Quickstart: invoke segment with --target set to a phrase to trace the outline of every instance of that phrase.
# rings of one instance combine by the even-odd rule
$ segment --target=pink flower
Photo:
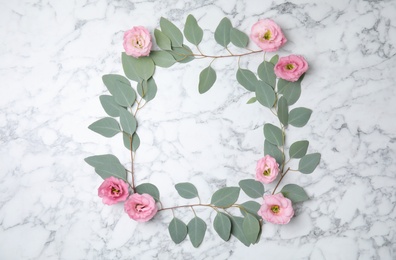
[[[103,199],[102,200],[104,204],[111,205],[126,200],[129,194],[128,190],[128,186],[123,180],[119,179],[116,178],[112,176],[113,177],[106,178],[99,188],[98,189],[98,196]]]
[[[136,193],[131,195],[125,203],[124,206],[125,211],[129,216],[131,218],[136,221],[141,222],[145,222],[149,220],[157,213],[158,209],[154,199],[148,194],[138,194]]]
[[[263,19],[265,20],[260,20],[252,26],[250,37],[259,47],[265,51],[270,52],[276,51],[285,44],[287,40],[282,32],[280,27],[273,21],[269,19]]]
[[[267,155],[261,159],[257,162],[256,171],[256,180],[267,184],[270,183],[275,180],[279,172],[279,165],[274,158],[268,155]]]
[[[290,55],[286,57],[281,57],[278,62],[275,66],[274,69],[276,76],[285,80],[294,82],[298,80],[302,74],[306,72],[308,69],[308,64],[305,59],[301,56],[295,55]]]
[[[123,44],[126,54],[132,56],[136,58],[143,56],[148,56],[150,52],[152,45],[151,37],[147,29],[141,26],[137,26],[129,30],[124,33],[124,42]]]
[[[279,224],[285,224],[289,223],[290,219],[293,217],[294,213],[291,200],[285,197],[280,193],[273,195],[268,195],[264,196],[264,201],[261,207],[257,213],[265,220],[272,223]]]

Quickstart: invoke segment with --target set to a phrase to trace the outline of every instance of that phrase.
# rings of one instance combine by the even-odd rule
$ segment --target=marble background
[[[294,0],[290,2],[249,0],[195,1],[130,1],[118,0],[56,1],[40,0],[2,1],[0,5],[0,80],[0,259],[316,259],[396,259],[396,123],[396,58],[396,3],[392,1],[320,1]],[[262,18],[272,18],[282,27],[289,41],[279,54],[297,53],[305,56],[311,67],[304,80],[302,96],[296,105],[311,108],[314,112],[308,125],[302,129],[290,128],[289,140],[309,139],[309,152],[321,152],[323,161],[312,175],[289,174],[284,183],[293,182],[305,187],[312,200],[296,206],[296,217],[286,226],[266,224],[259,244],[247,248],[234,239],[225,244],[209,226],[205,242],[196,250],[187,239],[179,245],[174,245],[166,229],[172,217],[171,212],[162,212],[149,223],[138,224],[128,218],[121,205],[104,206],[96,193],[101,180],[82,159],[95,154],[112,153],[128,165],[128,154],[119,136],[107,139],[88,130],[86,126],[105,115],[97,96],[107,93],[100,76],[109,73],[123,73],[120,61],[123,32],[133,26],[144,25],[153,33],[162,15],[181,27],[190,12],[196,17],[206,34],[202,48],[205,53],[223,53],[222,49],[214,43],[213,32],[220,20],[226,15],[236,27],[248,33],[253,23]],[[159,187],[164,205],[169,206],[189,202],[177,196],[174,183],[189,181],[197,185],[203,201],[209,201],[211,193],[224,185],[236,185],[240,179],[253,178],[256,160],[263,155],[262,124],[277,120],[261,106],[244,104],[252,96],[235,81],[236,59],[216,61],[213,65],[219,75],[214,88],[204,95],[197,94],[198,73],[211,61],[199,60],[183,65],[175,65],[169,70],[157,69],[155,76],[159,89],[156,98],[143,109],[138,117],[142,144],[138,151],[136,165],[138,182],[150,181]],[[262,59],[261,55],[241,58],[241,66],[255,70]],[[215,213],[201,208],[197,213],[210,224]],[[187,222],[192,216],[192,212],[178,209],[176,215]]]

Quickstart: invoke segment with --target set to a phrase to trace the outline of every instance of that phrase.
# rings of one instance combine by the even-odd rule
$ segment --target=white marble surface
[[[70,1],[25,0],[27,1],[0,1],[0,90],[0,259],[279,259],[396,259],[396,123],[396,58],[396,3],[392,1],[297,1],[287,2],[238,0],[208,1],[112,1],[108,0]],[[220,20],[226,15],[241,30],[249,32],[252,24],[261,18],[272,18],[281,26],[289,40],[281,54],[297,53],[305,56],[311,67],[304,80],[302,96],[297,105],[312,108],[314,112],[308,125],[301,129],[293,129],[289,136],[291,140],[307,138],[311,142],[310,151],[323,153],[321,164],[312,175],[289,174],[285,181],[303,185],[312,199],[296,207],[296,217],[286,226],[265,225],[261,242],[248,248],[234,239],[225,244],[209,227],[204,244],[195,250],[188,240],[177,246],[171,241],[166,228],[172,217],[171,212],[162,212],[150,223],[137,224],[128,218],[120,205],[110,207],[102,204],[96,193],[101,180],[82,159],[93,154],[112,153],[128,164],[128,153],[122,145],[120,137],[107,139],[87,130],[88,124],[105,115],[97,96],[107,93],[100,76],[107,73],[122,73],[120,58],[123,31],[137,25],[144,25],[151,31],[159,27],[159,19],[163,15],[181,26],[190,12],[195,16],[205,31],[205,41],[201,48],[209,53],[222,51],[214,42],[212,33]],[[176,182],[189,181],[197,185],[203,199],[209,200],[210,194],[223,185],[236,185],[239,179],[253,177],[256,159],[262,156],[262,125],[266,122],[276,122],[275,118],[259,105],[244,105],[251,95],[235,82],[235,60],[215,61],[214,66],[218,72],[218,82],[208,93],[199,96],[196,85],[199,72],[209,61],[202,60],[183,65],[175,65],[171,70],[157,69],[155,77],[159,88],[157,97],[143,109],[138,118],[142,144],[137,156],[137,181],[150,181],[159,186],[165,207],[186,202],[178,197],[173,187]],[[241,59],[242,65],[255,70],[262,56]],[[215,216],[208,209],[202,209],[197,212],[209,222]],[[177,210],[178,217],[187,221],[192,216],[190,211]]]

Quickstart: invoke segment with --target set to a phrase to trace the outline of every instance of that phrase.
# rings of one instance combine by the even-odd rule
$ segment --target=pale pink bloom
[[[292,205],[292,203],[290,199],[284,197],[282,193],[280,193],[273,195],[264,195],[264,201],[259,210],[258,213],[265,220],[272,223],[279,224],[287,224],[294,215],[294,211]]]
[[[153,197],[148,194],[138,194],[136,193],[131,195],[125,203],[124,206],[125,211],[129,216],[131,218],[136,221],[141,222],[145,222],[151,219],[157,213],[158,209],[158,208]]]
[[[110,177],[105,179],[104,181],[98,189],[98,196],[103,199],[102,200],[104,204],[111,205],[126,200],[129,194],[128,189],[128,185],[122,180],[112,176]]]
[[[150,34],[147,29],[141,26],[136,26],[129,30],[124,33],[124,40],[123,44],[126,54],[132,56],[136,58],[143,56],[148,56],[151,50],[152,44],[151,38]]]
[[[262,182],[266,184],[270,183],[275,180],[279,172],[279,165],[274,158],[268,155],[266,155],[266,156],[262,158],[257,162],[256,171],[256,180]]]
[[[302,74],[306,72],[308,69],[308,64],[304,58],[304,57],[296,55],[288,55],[290,56],[282,57],[280,58],[274,68],[275,73],[278,78],[281,78],[288,81],[294,82],[298,80]]]
[[[252,26],[250,37],[261,49],[267,52],[272,52],[276,51],[286,43],[287,41],[281,29],[275,22],[270,19],[263,19],[265,20],[260,20]]]

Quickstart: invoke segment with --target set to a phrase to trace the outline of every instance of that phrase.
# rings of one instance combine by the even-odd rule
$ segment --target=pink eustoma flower
[[[124,206],[125,211],[129,216],[131,218],[136,221],[141,222],[145,222],[149,220],[154,217],[158,210],[158,208],[153,197],[148,194],[138,194],[136,193],[131,195],[125,203]]]
[[[260,20],[252,26],[250,37],[261,49],[267,52],[272,52],[276,51],[286,43],[287,41],[281,29],[275,22],[270,19],[263,19],[265,20]]]
[[[122,201],[125,201],[129,195],[128,189],[128,185],[122,180],[112,176],[110,177],[105,179],[104,181],[98,189],[98,196],[103,199],[102,200],[104,204],[110,205],[115,204]]]
[[[275,159],[272,157],[268,155],[266,155],[266,156],[262,158],[257,162],[256,171],[256,180],[262,182],[266,184],[273,182],[276,178],[279,172],[279,166]]]
[[[143,56],[148,56],[151,50],[152,44],[151,38],[150,34],[147,29],[141,26],[136,26],[129,30],[124,33],[124,40],[123,44],[125,51],[127,55],[132,56],[136,58]]]
[[[285,197],[280,193],[273,195],[268,195],[264,196],[264,201],[261,207],[257,213],[265,220],[272,223],[279,224],[285,224],[289,223],[290,219],[293,217],[294,213],[291,200]]]
[[[308,69],[308,64],[304,58],[304,57],[296,55],[288,55],[290,56],[282,57],[280,58],[274,68],[274,71],[277,77],[288,81],[294,82],[298,80],[302,74],[306,72]]]

